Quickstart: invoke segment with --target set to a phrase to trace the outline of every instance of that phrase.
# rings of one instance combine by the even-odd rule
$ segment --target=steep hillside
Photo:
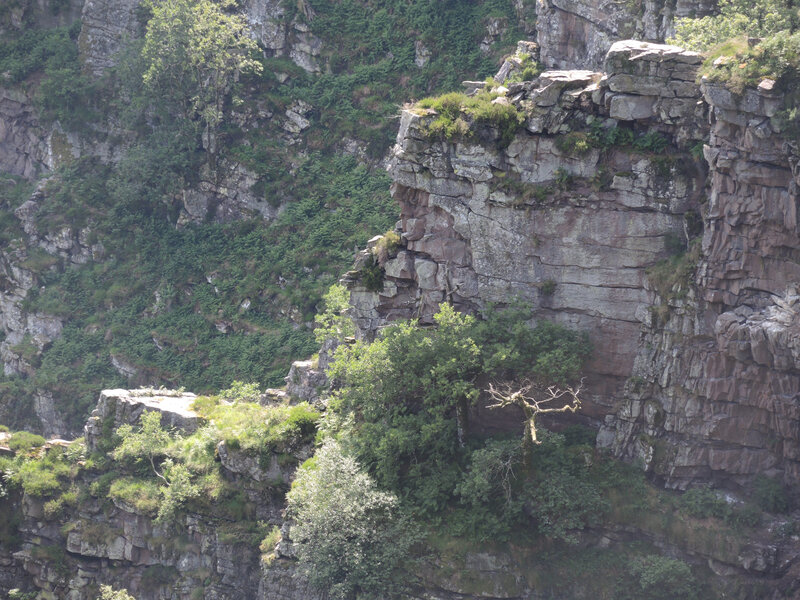
[[[144,384],[184,385],[198,391],[220,389],[236,379],[279,385],[291,361],[315,351],[309,325],[322,294],[352,260],[352,252],[375,232],[387,231],[396,218],[381,165],[393,135],[392,116],[402,101],[459,85],[461,79],[491,75],[503,53],[533,26],[532,9],[526,2],[477,2],[465,11],[459,3],[400,2],[378,7],[360,2],[245,2],[237,13],[244,30],[213,51],[243,58],[218,90],[217,105],[196,104],[214,90],[180,65],[190,58],[152,53],[165,35],[147,4],[136,1],[21,3],[4,6],[0,67],[6,78],[0,89],[0,170],[2,174],[2,249],[0,422],[54,434],[77,433],[100,388]],[[143,86],[143,76],[164,63],[172,65]],[[259,46],[256,52],[245,43],[250,35]],[[246,64],[251,50],[258,63]]]

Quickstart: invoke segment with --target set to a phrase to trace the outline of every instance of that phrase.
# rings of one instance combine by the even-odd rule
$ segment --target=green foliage
[[[772,513],[786,513],[791,507],[791,498],[786,489],[780,480],[762,475],[757,475],[752,484],[752,493],[753,499],[757,506],[763,510]]]
[[[520,59],[520,63],[510,76],[505,83],[513,83],[518,82],[531,81],[537,77],[543,70],[542,66],[533,59],[532,55],[525,53],[515,55]]]
[[[377,259],[373,256],[369,256],[367,260],[361,269],[360,274],[362,283],[367,290],[373,292],[381,292],[384,286],[383,282],[384,276],[384,271]]]
[[[52,180],[39,213],[41,230],[57,229],[67,223],[91,224],[108,257],[101,263],[42,272],[43,293],[36,287],[29,294],[25,308],[70,318],[60,338],[43,351],[35,376],[26,380],[19,378],[0,379],[0,403],[20,403],[34,389],[45,389],[71,401],[63,406],[67,422],[76,427],[83,423],[100,389],[130,386],[112,365],[110,354],[140,370],[139,379],[207,393],[230,385],[233,380],[256,382],[261,386],[280,386],[291,361],[310,355],[317,349],[310,330],[295,325],[298,320],[310,320],[325,290],[352,261],[352,247],[365,244],[372,231],[385,231],[397,216],[388,195],[388,177],[371,173],[348,156],[328,158],[314,155],[295,174],[294,184],[304,190],[302,199],[290,204],[272,225],[249,221],[226,225],[212,224],[176,229],[168,221],[157,194],[147,186],[130,190],[131,205],[120,200],[108,169],[91,161],[75,161]],[[36,268],[45,268],[59,261],[44,252]],[[225,323],[229,328],[221,333],[214,323]],[[246,311],[239,308],[246,299],[252,303]]]
[[[98,596],[97,600],[135,600],[135,598],[128,593],[126,589],[118,590],[114,590],[111,586],[105,585],[100,585],[100,596]]]
[[[150,0],[147,5],[151,13],[141,51],[143,66],[142,80],[146,91],[161,110],[177,109],[182,117],[188,120],[198,117],[208,131],[214,130],[222,122],[225,99],[233,83],[244,72],[259,73],[262,67],[249,56],[258,48],[251,36],[244,16],[228,12],[235,6],[234,0],[213,1],[209,0],[177,0],[167,3]]]
[[[119,503],[132,507],[135,512],[152,517],[158,514],[161,497],[160,486],[151,479],[113,476],[107,492],[97,494],[103,496],[107,496]]]
[[[313,78],[292,77],[291,97],[305,99],[319,109],[319,121],[325,128],[317,134],[326,146],[348,137],[366,140],[375,155],[382,155],[394,140],[395,126],[388,118],[396,112],[397,106],[411,98],[418,98],[433,93],[460,89],[463,79],[483,79],[495,73],[500,58],[511,50],[516,41],[524,36],[512,3],[507,0],[483,0],[466,4],[429,0],[391,1],[377,4],[363,0],[314,0],[312,4],[315,15],[309,24],[313,33],[325,40],[322,59],[327,61],[329,71]],[[487,53],[480,51],[480,43],[485,35],[485,20],[488,16],[505,18],[509,27],[503,39]],[[421,69],[414,64],[416,40],[422,41],[431,50],[431,60]],[[293,11],[298,9],[294,3],[288,3]]]
[[[555,143],[557,148],[563,153],[570,155],[582,155],[586,153],[593,147],[588,135],[584,132],[578,132],[576,131],[557,137]]]
[[[654,600],[673,600],[677,598],[691,600],[697,597],[697,586],[689,566],[681,560],[657,555],[651,555],[638,558],[631,562],[629,569],[630,573],[637,581],[641,592],[647,595],[647,598]]]
[[[195,483],[192,474],[186,465],[172,461],[172,459],[165,459],[163,469],[167,485],[160,489],[162,496],[155,522],[165,524],[173,521],[178,511],[191,499],[199,495],[201,491],[200,486]]]
[[[343,340],[344,338],[355,334],[355,327],[352,321],[345,313],[349,308],[349,293],[345,286],[334,283],[323,297],[323,310],[315,316],[315,340],[320,344],[329,339]]]
[[[296,548],[301,567],[313,585],[328,592],[332,598],[342,599],[392,596],[403,589],[410,572],[410,550],[419,538],[413,523],[402,513],[397,496],[378,489],[374,480],[362,472],[357,462],[346,455],[337,444],[329,442],[320,448],[313,459],[304,464],[300,470],[287,497],[288,503],[287,513],[294,522],[291,532],[292,539],[297,541]]]
[[[697,518],[704,518],[713,517],[721,519],[727,518],[731,511],[730,505],[712,489],[706,488],[694,488],[684,493],[680,500],[681,508],[688,514]]]
[[[129,424],[122,425],[115,431],[121,442],[114,450],[112,455],[115,460],[131,465],[138,466],[144,464],[149,465],[155,475],[163,479],[163,475],[155,465],[166,455],[169,446],[173,440],[173,436],[161,427],[161,413],[157,411],[145,411],[140,418],[140,427],[136,428]]]
[[[765,38],[784,31],[795,31],[800,23],[800,15],[791,0],[720,0],[717,14],[700,18],[678,18],[675,23],[675,37],[671,42],[693,50],[706,51],[723,41],[742,36]]]
[[[4,74],[5,80],[11,83],[19,83],[35,72],[45,69],[58,69],[70,65],[77,60],[77,46],[75,42],[80,30],[80,22],[70,28],[65,27],[46,30],[30,28],[24,28],[22,32],[16,35],[5,33],[0,45],[0,73]]]
[[[501,95],[489,90],[482,90],[473,96],[453,92],[437,97],[425,98],[416,104],[416,109],[430,109],[437,115],[424,125],[428,136],[441,138],[449,141],[461,138],[470,139],[478,134],[477,128],[490,127],[497,130],[499,143],[502,147],[508,146],[519,128],[525,122],[525,114],[510,103],[498,103],[492,102]]]
[[[233,381],[231,385],[228,389],[220,391],[218,395],[218,400],[231,403],[242,402],[246,402],[255,403],[259,402],[261,395],[261,391],[257,383],[246,383],[238,381]]]
[[[401,243],[401,237],[395,230],[389,230],[381,237],[372,249],[373,256],[375,257],[380,264],[382,264],[391,256],[395,254]]]
[[[51,497],[69,485],[69,481],[73,474],[72,466],[63,459],[64,455],[63,450],[59,447],[54,447],[45,453],[43,457],[22,461],[15,472],[11,476],[11,482],[20,485],[27,495],[38,497]]]
[[[670,299],[685,297],[691,283],[691,279],[702,251],[700,240],[696,239],[690,243],[686,251],[672,256],[647,269],[648,280],[660,297],[666,301]]]
[[[262,555],[262,562],[269,564],[274,557],[273,551],[281,538],[281,531],[279,527],[273,525],[266,537],[262,539],[259,545],[259,549]]]
[[[711,488],[694,488],[684,493],[680,498],[679,507],[684,513],[699,519],[713,518],[718,519],[735,528],[756,526],[760,523],[762,516],[760,511],[755,506],[748,504],[737,506],[731,504]]]
[[[230,403],[204,404],[200,413],[210,421],[209,432],[215,439],[222,439],[232,448],[255,455],[268,455],[274,452],[288,452],[314,439],[317,423],[321,414],[305,402],[291,406],[265,406],[252,402],[236,402]]]
[[[514,533],[515,526],[519,524],[523,513],[525,500],[519,492],[521,484],[518,480],[520,476],[524,479],[522,447],[518,440],[487,440],[485,446],[472,452],[462,481],[457,484],[455,491],[459,498],[459,504],[464,507],[452,521],[456,524],[456,533],[479,539],[505,541]]]
[[[20,431],[12,434],[5,442],[10,449],[16,453],[26,453],[35,448],[43,446],[47,441],[42,436],[25,431]]]
[[[785,99],[785,109],[775,116],[775,121],[787,135],[796,138],[800,132],[796,103],[796,82],[800,74],[800,13],[791,0],[757,0],[751,3],[740,0],[726,0],[720,3],[718,14],[698,19],[679,19],[676,23],[676,42],[689,48],[706,52],[706,60],[701,71],[702,75],[710,80],[723,82],[736,93],[742,93],[745,87],[758,85],[765,77],[777,80],[778,88],[787,92]]]
[[[330,406],[339,416],[352,418],[341,440],[383,488],[393,490],[416,511],[434,520],[452,502],[463,475],[462,466],[470,453],[460,442],[468,432],[467,407],[478,399],[486,377],[507,379],[528,376],[551,382],[574,381],[591,349],[585,337],[548,322],[531,327],[525,321],[529,314],[522,308],[488,311],[486,321],[460,314],[448,305],[442,305],[432,328],[421,328],[413,323],[400,323],[386,328],[381,338],[371,344],[359,343],[338,350],[330,374],[340,385]],[[474,505],[477,488],[485,489],[491,483],[474,481],[463,485],[467,505]],[[486,461],[493,456],[487,450]]]

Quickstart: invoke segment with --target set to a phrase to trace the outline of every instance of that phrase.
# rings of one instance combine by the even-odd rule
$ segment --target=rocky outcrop
[[[136,425],[144,412],[155,411],[160,412],[162,427],[179,430],[188,433],[195,431],[200,423],[200,418],[191,407],[196,398],[196,394],[162,389],[143,388],[135,390],[105,390],[101,392],[99,401],[88,420],[84,429],[84,436],[89,449],[95,449],[104,436],[124,424]]]
[[[710,481],[741,486],[757,474],[782,476],[787,483],[800,483],[797,403],[800,395],[797,238],[797,159],[792,145],[782,140],[775,116],[783,101],[768,82],[737,96],[718,84],[695,82],[700,56],[669,46],[627,41],[615,43],[607,54],[604,74],[587,71],[547,71],[531,83],[507,83],[500,101],[514,105],[525,114],[525,130],[503,145],[492,127],[474,127],[469,137],[446,141],[432,138],[425,127],[432,117],[425,110],[404,110],[392,162],[393,194],[400,204],[402,246],[382,263],[383,290],[371,291],[360,283],[360,270],[371,264],[373,252],[368,247],[347,279],[351,287],[352,314],[363,337],[369,338],[389,320],[415,317],[429,323],[440,302],[449,301],[462,310],[480,313],[491,303],[521,297],[533,306],[533,314],[588,331],[598,351],[588,369],[592,399],[583,414],[603,424],[597,441],[623,457],[639,459],[670,487]],[[594,131],[631,130],[627,137],[663,135],[670,145],[653,153],[635,147],[584,143],[594,127]],[[667,266],[659,262],[702,232],[690,249]],[[694,159],[704,141],[705,162]]]
[[[138,20],[136,11],[142,0],[85,0],[81,16],[82,26],[78,42],[82,61],[88,71],[96,76],[102,75],[108,68],[115,65],[117,61],[117,53],[121,50],[126,39],[134,38],[139,34],[141,25]]]
[[[319,57],[322,47],[322,40],[312,33],[308,23],[313,19],[314,13],[309,3],[303,0],[296,3],[297,11],[294,17],[287,23],[286,4],[276,0],[247,0],[244,8],[245,14],[257,41],[274,56],[288,57],[296,64],[308,72],[320,72]]]
[[[63,527],[43,518],[43,506],[37,499],[26,498],[21,509],[24,519],[19,535],[32,541],[13,554],[15,563],[21,566],[36,588],[47,597],[92,600],[96,597],[96,586],[103,584],[127,590],[137,598],[198,598],[228,599],[257,596],[259,581],[259,553],[256,549],[223,532],[219,524],[195,515],[186,515],[179,527],[182,535],[176,536],[173,530],[154,524],[150,517],[134,513],[127,507],[109,506],[93,499],[85,500]]]
[[[387,320],[416,317],[429,323],[440,302],[447,300],[462,310],[482,312],[492,303],[505,303],[517,296],[533,305],[535,314],[592,332],[593,343],[604,350],[590,365],[596,401],[606,407],[591,409],[599,415],[609,411],[632,370],[642,324],[648,321],[653,295],[646,285],[646,269],[668,255],[670,242],[683,238],[685,216],[695,210],[704,182],[700,171],[680,161],[662,162],[658,156],[626,146],[599,148],[570,146],[594,124],[605,131],[617,127],[643,131],[655,126],[679,146],[703,134],[698,87],[682,79],[681,97],[652,95],[652,89],[621,83],[643,70],[651,74],[654,86],[670,80],[671,74],[697,68],[698,56],[669,47],[632,44],[617,50],[628,54],[629,62],[610,60],[610,73],[549,71],[534,82],[508,85],[507,99],[526,114],[525,128],[503,148],[492,129],[475,133],[473,138],[447,142],[432,140],[425,130],[430,115],[413,109],[404,111],[391,165],[394,197],[400,202],[403,248],[383,264],[384,282],[381,292],[372,292],[355,283],[351,296],[354,316],[362,335],[369,338]],[[666,123],[659,119],[662,112],[674,114]]]
[[[31,179],[53,167],[53,153],[48,141],[48,132],[40,123],[33,107],[33,100],[24,89],[0,87],[0,172]]]
[[[537,40],[542,48],[541,60],[547,68],[570,69],[580,68],[599,69],[603,66],[606,54],[613,43],[621,39],[636,39],[651,42],[663,42],[673,34],[672,26],[675,18],[708,14],[716,8],[717,0],[703,0],[699,2],[684,0],[670,2],[663,0],[644,0],[633,3],[627,0],[607,0],[599,3],[588,0],[539,0],[537,10]]]

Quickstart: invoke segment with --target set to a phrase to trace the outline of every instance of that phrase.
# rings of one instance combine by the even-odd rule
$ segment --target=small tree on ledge
[[[523,443],[527,450],[533,445],[541,443],[537,440],[536,427],[536,419],[539,414],[569,412],[574,413],[580,408],[581,404],[580,394],[583,386],[583,379],[575,389],[569,386],[561,387],[553,385],[547,387],[526,380],[520,388],[508,382],[497,389],[492,383],[487,391],[494,403],[487,407],[491,409],[502,408],[513,405],[519,406],[523,411],[525,418],[525,427]]]

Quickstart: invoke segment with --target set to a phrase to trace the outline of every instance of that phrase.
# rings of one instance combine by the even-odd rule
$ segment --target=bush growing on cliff
[[[676,20],[676,36],[673,42],[691,49],[706,52],[707,59],[701,73],[712,80],[723,82],[735,92],[741,93],[746,86],[755,86],[764,78],[777,79],[778,86],[787,92],[786,110],[777,116],[779,120],[783,120],[794,136],[797,132],[796,95],[796,82],[800,76],[800,12],[792,0],[724,0],[719,4],[719,13],[698,19],[686,18]]]
[[[378,489],[373,479],[363,472],[356,460],[344,454],[339,444],[329,441],[319,449],[314,457],[302,466],[288,495],[287,516],[292,519],[291,538],[295,543],[301,567],[313,585],[325,590],[335,599],[392,597],[403,589],[410,574],[410,550],[419,539],[415,525],[402,511],[397,496]]]
[[[639,597],[638,593],[644,593],[649,600],[673,600],[679,598],[683,600],[692,600],[697,598],[697,586],[689,565],[678,559],[655,555],[650,555],[634,559],[629,567],[629,572],[636,579],[639,589],[632,597]]]

